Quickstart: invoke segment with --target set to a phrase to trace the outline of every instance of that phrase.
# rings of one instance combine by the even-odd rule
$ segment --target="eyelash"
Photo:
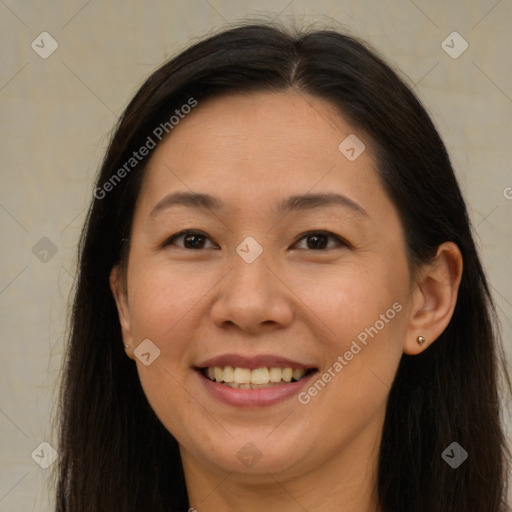
[[[331,232],[324,230],[313,230],[302,234],[295,240],[294,245],[303,239],[309,237],[307,236],[319,235],[334,239],[338,242],[340,247],[352,248],[351,244],[341,237]],[[173,244],[179,238],[189,235],[195,235],[206,238],[210,238],[205,233],[195,230],[184,230],[171,236],[162,244],[162,248]],[[321,248],[323,249],[307,249],[316,252],[324,252],[329,249]],[[180,247],[187,250],[200,250],[203,248],[197,249],[193,249],[184,247]]]

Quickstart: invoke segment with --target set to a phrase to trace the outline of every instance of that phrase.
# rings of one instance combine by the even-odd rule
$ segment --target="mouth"
[[[313,375],[318,372],[318,367],[272,354],[246,355],[230,353],[204,360],[193,367],[199,377],[204,389],[210,398],[233,407],[246,407],[255,408],[272,405],[291,399],[313,379]]]
[[[271,366],[263,366],[251,369],[251,368],[227,365],[228,366],[214,366],[200,367],[196,368],[203,376],[211,381],[231,388],[240,389],[261,389],[281,386],[300,381],[312,373],[318,370],[315,368],[302,368]]]

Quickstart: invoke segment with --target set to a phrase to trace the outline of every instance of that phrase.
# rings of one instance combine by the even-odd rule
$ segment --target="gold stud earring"
[[[416,340],[420,347],[423,346],[423,345],[426,341],[425,337],[421,336],[418,336]]]

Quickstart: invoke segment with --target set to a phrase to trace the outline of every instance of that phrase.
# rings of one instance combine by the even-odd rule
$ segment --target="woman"
[[[328,30],[295,35],[273,25],[232,28],[197,43],[158,69],[143,85],[123,114],[104,160],[83,234],[65,382],[62,389],[58,511],[220,510],[400,511],[501,512],[505,510],[508,454],[500,422],[498,388],[502,355],[494,328],[495,316],[487,282],[473,242],[467,211],[444,146],[429,117],[412,92],[382,60],[355,39]]]

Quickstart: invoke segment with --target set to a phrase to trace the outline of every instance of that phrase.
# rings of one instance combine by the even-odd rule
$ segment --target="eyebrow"
[[[346,196],[335,193],[307,193],[307,194],[291,196],[279,202],[277,206],[277,211],[283,215],[292,211],[309,210],[322,207],[335,206],[340,206],[351,209],[354,212],[362,216],[368,217],[368,213],[357,203]],[[162,211],[175,206],[181,206],[212,211],[217,211],[221,209],[225,206],[221,200],[211,195],[203,193],[185,192],[175,192],[167,195],[154,206],[149,216],[154,217]]]

